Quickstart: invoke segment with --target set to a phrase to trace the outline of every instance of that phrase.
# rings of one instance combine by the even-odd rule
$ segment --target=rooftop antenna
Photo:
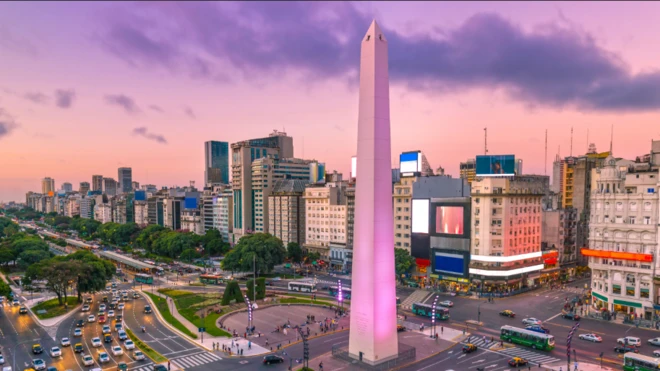
[[[572,157],[573,141],[573,127],[571,127],[571,131],[570,148],[570,156]]]
[[[489,154],[488,153],[487,144],[487,128],[484,128],[484,147],[485,155]]]
[[[589,152],[589,129],[587,129],[587,152]]]
[[[613,123],[611,126],[611,130],[610,147],[610,151],[609,149],[610,155],[612,155],[613,147]]]
[[[548,132],[546,128],[545,133],[545,155],[544,160],[545,168],[544,175],[547,175],[547,141],[548,137],[547,136]]]

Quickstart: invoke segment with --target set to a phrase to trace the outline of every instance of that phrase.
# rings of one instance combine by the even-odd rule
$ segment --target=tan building
[[[148,225],[148,205],[147,201],[134,201],[135,224],[136,222],[140,227],[144,227]]]
[[[417,181],[417,177],[401,177],[400,181],[394,184],[393,194],[394,220],[394,248],[403,248],[410,251],[411,241],[411,231],[413,184]]]
[[[45,195],[49,195],[50,192],[50,196],[52,196],[52,192],[55,192],[55,180],[49,177],[45,177],[47,178],[42,179],[41,186],[42,184],[42,191],[41,193]]]
[[[275,184],[272,192],[268,197],[268,232],[273,235],[281,239],[285,247],[292,242],[298,243],[302,247],[305,241],[305,216],[306,216],[304,195],[307,182],[302,180],[278,180]]]
[[[476,159],[469,159],[465,162],[461,162],[459,166],[460,178],[465,179],[470,184],[475,180],[476,176]]]
[[[345,196],[344,183],[330,183],[323,186],[308,186],[305,190],[304,194],[306,214],[305,218],[306,222],[306,234],[304,248],[312,252],[318,252],[324,260],[328,260],[330,256],[330,252],[331,244],[346,246],[346,233],[347,206],[344,200]]]

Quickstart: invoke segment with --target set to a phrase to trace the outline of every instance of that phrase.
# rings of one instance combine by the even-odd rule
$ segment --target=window
[[[635,294],[635,288],[633,287],[626,287],[626,295],[629,296],[634,296]]]
[[[620,285],[613,285],[612,293],[615,294],[616,294],[620,295],[621,293],[621,289]]]
[[[629,219],[629,224],[635,224],[636,218],[634,216],[630,216]]]
[[[630,211],[637,211],[637,203],[635,202],[630,202],[629,207]]]
[[[623,210],[623,203],[621,202],[617,202],[616,205],[616,210],[619,211]]]
[[[644,219],[643,224],[649,225],[650,223],[651,225],[651,218],[649,216],[645,216]]]

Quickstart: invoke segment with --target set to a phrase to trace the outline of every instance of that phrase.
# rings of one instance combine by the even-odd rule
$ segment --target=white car
[[[105,311],[106,307],[106,305],[104,304],[100,304],[99,309],[101,311]]]
[[[111,329],[110,326],[104,325],[106,326],[103,326],[102,330],[102,334],[107,334],[111,333]]]
[[[4,357],[1,355],[0,356],[0,365],[5,363]]]
[[[135,349],[135,345],[132,340],[126,340],[124,343],[124,347],[128,350],[132,350]]]
[[[591,333],[587,334],[581,334],[579,335],[579,339],[585,340],[593,342],[602,342],[602,338],[599,336],[595,334]]]
[[[617,339],[617,343],[621,344],[625,344],[638,347],[642,345],[641,339],[637,337],[628,336],[626,337]]]
[[[439,305],[445,307],[453,307],[454,303],[452,301],[446,300],[441,302],[440,301]]]
[[[99,363],[106,363],[110,361],[110,357],[109,356],[106,352],[102,351],[103,352],[99,352],[98,357]]]
[[[15,306],[20,306],[20,303],[18,299],[14,299],[12,302],[12,305]]]
[[[113,347],[112,348],[112,354],[115,356],[119,356],[123,355],[123,351],[121,347],[119,346],[115,346]]]
[[[125,308],[125,304],[123,303],[119,303],[117,309],[119,310],[123,310]]]
[[[50,351],[50,353],[51,357],[55,358],[56,357],[61,357],[62,353],[60,348],[58,347],[52,347]]]
[[[115,315],[115,314],[114,310],[109,310],[107,315],[109,316],[107,317],[114,317]]]
[[[542,321],[532,317],[528,318],[526,318],[522,320],[522,323],[526,325],[541,325],[542,323]]]
[[[44,370],[46,369],[46,365],[44,361],[41,359],[33,359],[32,364],[34,369],[37,370]]]
[[[88,315],[88,322],[90,322],[91,323],[96,321],[96,317],[94,315],[90,315],[89,317]]]
[[[648,340],[648,343],[652,344],[650,345],[660,346],[660,337],[656,338],[653,338]]]
[[[78,328],[74,330],[74,337],[81,337],[83,333],[82,330],[83,329]]]
[[[82,357],[82,361],[85,366],[90,366],[94,365],[94,361],[91,355],[83,355]]]
[[[86,304],[82,306],[81,311],[83,312],[87,312],[91,310],[89,309],[91,309],[89,305]]]
[[[95,347],[100,347],[102,346],[102,342],[100,338],[98,337],[94,337],[92,340],[92,346]]]
[[[660,357],[660,351],[658,350],[654,350],[653,353],[652,353],[654,357]]]
[[[144,354],[140,351],[139,350],[135,350],[133,354],[133,358],[137,361],[140,361],[145,359],[145,358]]]
[[[61,346],[63,347],[67,347],[71,345],[70,340],[68,337],[63,337],[61,340]]]
[[[118,336],[119,340],[123,341],[127,339],[128,338],[126,332],[123,330],[119,330],[118,332]],[[130,341],[129,339],[127,342]],[[132,345],[132,342],[131,343]]]

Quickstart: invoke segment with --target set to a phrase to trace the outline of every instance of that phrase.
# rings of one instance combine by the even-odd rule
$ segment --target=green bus
[[[630,352],[624,354],[623,369],[625,371],[648,371],[652,370],[657,371],[660,367],[660,359]]]
[[[151,275],[139,273],[137,274],[135,274],[134,281],[138,283],[149,284],[153,284],[153,278]]]
[[[217,275],[203,274],[199,276],[199,279],[200,283],[207,284],[217,285],[223,283],[224,281],[224,277]]]
[[[412,308],[412,312],[417,315],[429,317],[432,317],[433,309],[432,305],[421,303],[413,303]],[[450,317],[448,308],[443,308],[438,306],[435,310],[435,315],[436,319],[443,320],[448,320]]]
[[[534,349],[539,349],[547,351],[551,351],[555,346],[554,336],[533,331],[509,326],[502,326],[500,338],[501,340],[530,347]]]

